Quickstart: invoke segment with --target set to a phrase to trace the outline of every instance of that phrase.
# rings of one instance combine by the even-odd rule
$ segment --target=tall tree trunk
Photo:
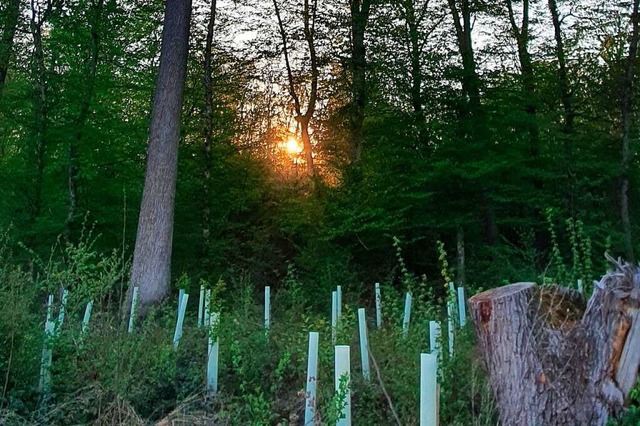
[[[574,210],[574,203],[576,196],[576,186],[574,168],[574,143],[572,134],[574,130],[574,123],[576,115],[574,101],[568,74],[565,45],[562,32],[562,20],[559,14],[557,0],[548,0],[548,7],[552,20],[554,31],[556,57],[558,63],[557,68],[558,88],[562,109],[563,120],[562,129],[566,159],[565,163],[566,167],[565,177],[568,184],[568,199],[570,212]]]
[[[140,315],[144,315],[149,306],[160,302],[170,291],[172,242],[174,210],[182,102],[186,71],[191,8],[191,0],[167,0],[161,46],[160,65],[156,85],[151,115],[149,144],[144,186],[131,274],[131,288],[139,286],[139,297]]]
[[[463,66],[461,83],[464,99],[460,113],[463,123],[460,133],[461,139],[474,143],[481,144],[488,149],[488,131],[485,121],[480,92],[480,78],[477,72],[477,66],[473,47],[472,30],[472,8],[469,0],[460,0],[459,5],[457,0],[447,0],[453,20],[458,47]],[[496,244],[498,237],[498,231],[493,204],[488,190],[480,181],[479,188],[485,237],[488,244],[492,245]]]
[[[640,363],[640,353],[637,349],[640,344],[640,271],[630,265],[619,265],[617,271],[606,276],[597,284],[593,295],[585,307],[585,301],[577,291],[555,286],[538,287],[533,283],[519,283],[486,291],[471,298],[469,305],[479,343],[497,401],[502,424],[506,426],[551,426],[580,425],[605,426],[609,415],[619,414],[636,382]]]
[[[99,57],[99,48],[104,0],[97,0],[97,2],[91,2],[88,16],[90,28],[90,52],[88,57],[85,62],[84,88],[80,107],[80,111],[75,122],[75,134],[68,147],[68,166],[67,170],[68,186],[68,202],[67,217],[63,234],[66,240],[70,240],[74,226],[77,222],[78,190],[79,160],[79,148],[82,142],[83,137],[86,133],[86,127],[95,90],[96,76]]]
[[[639,6],[640,0],[633,0],[633,11],[631,17],[632,32],[630,37],[628,55],[623,72],[623,77],[621,80],[621,126],[622,132],[621,136],[622,144],[621,169],[621,216],[623,228],[625,244],[625,252],[628,262],[634,262],[634,251],[629,210],[629,188],[630,184],[629,173],[630,160],[631,156],[630,143],[630,135],[633,107],[633,103],[634,79],[635,69],[634,65],[637,55],[639,36]]]
[[[211,151],[213,136],[213,97],[212,76],[213,72],[212,57],[213,41],[217,4],[217,0],[211,0],[210,7],[210,17],[208,22],[205,48],[204,55],[204,89],[205,93],[204,130],[204,166],[203,181],[204,203],[202,222],[203,250],[204,263],[209,266],[210,243],[210,233],[211,225],[210,221],[211,185]]]
[[[476,117],[481,113],[480,92],[480,80],[477,71],[472,39],[471,6],[468,0],[461,0],[459,7],[455,0],[448,0],[449,5],[454,23],[456,33],[458,49],[461,56],[463,68],[462,85],[463,91],[467,99],[467,103],[468,107],[466,113],[472,117]]]
[[[512,0],[506,0],[511,29],[516,39],[518,50],[518,56],[521,72],[523,98],[525,102],[524,109],[531,119],[528,124],[528,130],[530,141],[530,153],[534,168],[540,151],[539,142],[539,131],[537,123],[537,108],[536,101],[537,97],[536,93],[534,73],[530,53],[528,49],[529,43],[529,0],[523,0],[522,5],[522,21],[520,26],[516,23]],[[539,182],[535,186],[540,189]]]
[[[422,51],[420,45],[420,35],[419,26],[421,19],[417,14],[415,9],[414,0],[404,0],[401,4],[406,26],[407,27],[408,45],[411,68],[411,102],[414,114],[415,122],[418,131],[420,146],[425,148],[427,141],[425,126],[424,101],[422,95],[422,86],[423,78],[421,64]]]
[[[15,35],[19,21],[21,1],[19,0],[8,0],[5,10],[4,16],[2,16],[2,32],[0,36],[0,95],[1,95],[6,79],[11,60]]]
[[[552,19],[554,30],[554,36],[556,43],[556,54],[558,62],[558,79],[560,95],[560,99],[562,103],[564,112],[564,129],[566,133],[570,133],[573,129],[575,114],[573,106],[573,101],[568,78],[565,47],[562,35],[561,21],[556,0],[548,0],[548,6]]]
[[[33,39],[34,47],[32,70],[35,85],[34,102],[34,136],[35,142],[34,153],[35,173],[33,193],[31,202],[30,215],[29,219],[31,223],[35,223],[41,212],[42,202],[42,191],[45,162],[46,145],[48,118],[47,96],[48,92],[47,81],[47,71],[45,63],[42,39],[42,26],[50,13],[51,9],[43,11],[38,10],[34,1],[31,1],[30,31]]]
[[[351,39],[352,43],[351,56],[351,66],[352,80],[351,87],[352,95],[350,115],[351,141],[350,159],[352,163],[356,163],[361,159],[362,146],[364,139],[364,124],[365,110],[367,102],[366,81],[366,55],[365,36],[371,8],[371,0],[350,0],[351,24]]]

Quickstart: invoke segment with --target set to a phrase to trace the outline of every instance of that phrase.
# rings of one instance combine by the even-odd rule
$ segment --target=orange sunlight
[[[297,139],[293,137],[289,137],[289,138],[286,143],[285,148],[288,154],[294,156],[298,154],[302,151],[302,147]]]

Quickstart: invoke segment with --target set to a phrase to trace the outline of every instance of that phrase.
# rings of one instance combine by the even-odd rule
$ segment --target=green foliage
[[[550,270],[545,272],[543,279],[543,283],[557,283],[561,285],[575,287],[579,279],[583,282],[586,294],[589,294],[589,290],[593,279],[593,267],[594,263],[593,258],[591,237],[586,233],[583,221],[570,218],[565,220],[565,228],[568,245],[568,249],[562,250],[556,229],[555,220],[556,214],[552,208],[547,209],[547,219],[552,246],[550,266]],[[561,253],[571,253],[569,266],[567,261]],[[605,253],[606,248],[609,243],[605,243]]]
[[[103,422],[115,415],[156,421],[179,409],[181,402],[201,398],[208,331],[195,327],[195,309],[187,314],[183,337],[177,350],[171,344],[176,315],[173,301],[151,310],[133,334],[127,333],[126,323],[120,316],[121,303],[114,307],[109,301],[117,299],[119,279],[123,265],[118,264],[102,299],[94,299],[94,309],[87,333],[81,333],[82,306],[69,304],[64,325],[53,341],[52,392],[46,408],[36,411],[40,398],[35,389],[43,340],[41,321],[44,311],[33,304],[37,289],[29,277],[13,267],[3,250],[3,286],[0,300],[11,305],[0,316],[0,328],[6,341],[0,354],[0,375],[11,379],[5,385],[0,418],[15,419],[15,425],[40,423],[59,424]],[[344,378],[335,393],[333,389],[333,347],[329,341],[331,333],[325,313],[301,308],[305,302],[300,281],[292,264],[284,284],[274,295],[274,306],[284,306],[274,310],[269,334],[263,328],[261,304],[253,292],[254,284],[247,273],[230,278],[235,297],[224,297],[224,280],[215,285],[213,302],[222,314],[214,332],[220,340],[220,393],[213,402],[197,405],[206,413],[243,424],[263,425],[278,422],[296,422],[302,414],[303,398],[301,391],[305,383],[308,331],[320,331],[318,416],[324,422],[336,422],[348,391]],[[403,294],[387,284],[383,286],[385,325],[383,329],[370,331],[371,350],[377,360],[383,384],[377,381],[377,370],[371,383],[364,381],[359,368],[359,352],[352,349],[351,393],[354,422],[388,423],[391,419],[382,388],[389,392],[403,421],[414,422],[418,398],[418,359],[426,344],[424,333],[429,319],[437,318],[441,309],[425,283],[406,270],[404,277],[413,283],[414,308],[410,330],[406,339],[402,338],[401,319]],[[84,294],[94,287],[96,270],[101,270],[101,254],[92,250],[93,245],[83,241],[65,251],[72,261],[52,265],[43,280],[52,285],[57,277],[75,276],[77,283],[74,290]],[[338,335],[338,342],[352,345],[358,339],[355,298],[346,293]],[[442,414],[459,422],[473,418],[476,402],[459,403]],[[462,380],[462,365],[475,363],[465,359],[456,367],[443,366],[443,380]],[[460,334],[459,351],[471,357],[465,333]],[[186,286],[190,279],[186,274],[176,283],[176,287]],[[474,378],[473,386],[480,390],[483,385]],[[467,397],[457,393],[449,399]],[[80,289],[85,282],[89,289]]]
[[[615,419],[610,419],[607,425],[610,426],[637,426],[640,422],[640,381],[633,390],[632,390],[629,403],[630,405],[627,410],[625,410],[619,418]]]

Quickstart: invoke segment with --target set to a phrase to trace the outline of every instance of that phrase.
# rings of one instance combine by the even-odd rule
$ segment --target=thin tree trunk
[[[473,47],[472,30],[472,8],[469,0],[461,0],[459,7],[456,0],[447,0],[453,20],[459,53],[462,61],[463,70],[461,82],[464,99],[460,114],[464,123],[460,132],[461,139],[478,144],[482,144],[489,149],[488,141],[489,133],[485,121],[480,92],[480,78],[477,72],[477,66]],[[485,235],[488,244],[493,245],[497,243],[498,232],[492,200],[487,189],[480,183],[479,188]]]
[[[636,382],[640,363],[640,353],[636,350],[640,344],[640,282],[636,280],[640,271],[629,265],[619,265],[617,271],[606,276],[596,286],[595,291],[587,305],[578,291],[554,286],[537,287],[534,283],[519,283],[490,290],[475,296],[468,301],[479,343],[496,398],[502,423],[506,426],[550,426],[581,425],[604,426],[609,416],[619,414]]]
[[[202,222],[203,248],[203,255],[205,263],[209,264],[210,240],[210,231],[211,225],[210,221],[211,185],[211,151],[213,135],[213,98],[212,75],[213,71],[212,58],[213,39],[215,24],[217,0],[211,0],[210,7],[210,18],[207,27],[206,43],[204,54],[204,79],[205,101],[204,122],[204,164],[203,181],[204,203]]]
[[[89,7],[90,9],[88,17],[89,20],[91,40],[90,55],[86,62],[85,76],[84,79],[85,86],[80,107],[80,111],[75,123],[76,132],[73,139],[70,141],[68,151],[68,167],[67,171],[68,183],[68,203],[67,218],[63,235],[66,240],[70,240],[74,226],[77,221],[78,191],[79,159],[79,148],[82,143],[83,136],[87,133],[85,128],[89,116],[91,103],[94,95],[97,70],[99,59],[100,27],[102,19],[104,0],[97,0],[97,3],[92,2]]]
[[[634,262],[634,250],[629,209],[629,189],[630,185],[629,170],[631,154],[630,149],[630,135],[633,107],[633,102],[634,80],[635,69],[634,65],[637,55],[639,36],[639,6],[640,0],[634,0],[633,5],[633,10],[631,18],[632,32],[629,44],[629,50],[621,83],[621,126],[622,132],[621,136],[622,144],[621,169],[621,215],[625,244],[625,252],[628,262]]]
[[[350,0],[351,22],[351,30],[352,52],[351,63],[352,81],[351,85],[352,93],[350,121],[351,127],[351,142],[350,159],[352,163],[356,163],[360,160],[362,152],[362,147],[364,140],[364,124],[365,110],[367,102],[366,79],[366,70],[367,66],[366,57],[365,35],[369,19],[371,4],[371,0]]]
[[[50,12],[50,9],[42,12],[37,10],[34,0],[31,0],[31,7],[30,30],[33,39],[34,47],[34,52],[32,68],[33,76],[35,82],[34,105],[35,118],[34,127],[34,131],[35,147],[34,152],[35,174],[33,194],[30,211],[30,222],[34,223],[40,215],[42,204],[42,190],[45,161],[48,116],[47,97],[48,90],[47,83],[47,72],[44,57],[44,53],[42,39],[42,26],[47,16]]]
[[[524,109],[531,119],[528,124],[528,130],[530,141],[530,154],[535,166],[535,162],[538,158],[540,149],[539,144],[539,132],[537,124],[537,110],[536,101],[537,97],[536,93],[534,73],[530,53],[528,49],[529,41],[529,0],[523,0],[522,5],[522,21],[520,27],[516,22],[514,13],[512,0],[506,0],[511,29],[516,39],[518,50],[518,57],[521,70],[523,98],[525,102]],[[535,185],[538,189],[539,185]]]
[[[167,0],[161,46],[160,64],[152,108],[146,173],[131,275],[131,288],[139,287],[139,295],[140,315],[144,315],[149,307],[160,302],[170,291],[174,206],[177,175],[178,149],[183,94],[186,73],[191,7],[191,0]]]
[[[468,106],[466,113],[472,117],[476,116],[481,113],[480,92],[480,80],[477,71],[471,31],[472,31],[471,18],[471,8],[469,0],[462,0],[459,8],[456,2],[456,0],[448,0],[449,5],[452,15],[456,32],[457,42],[462,61],[463,69],[462,84],[463,92],[467,98]]]
[[[1,95],[6,79],[11,60],[13,49],[15,35],[19,21],[21,1],[19,0],[8,0],[5,11],[5,15],[3,21],[2,32],[0,38],[0,95]]]
[[[313,156],[313,151],[310,139],[309,130],[309,125],[313,117],[316,107],[319,72],[318,70],[317,55],[315,47],[315,23],[317,8],[317,0],[313,0],[313,4],[309,5],[309,0],[304,0],[303,7],[303,31],[309,52],[309,56],[311,65],[311,88],[306,110],[303,115],[300,98],[295,88],[294,79],[289,57],[288,38],[285,30],[277,0],[273,0],[274,8],[279,27],[280,36],[283,43],[283,52],[289,85],[289,92],[292,98],[296,115],[296,120],[300,125],[307,173],[310,177],[315,175],[315,170]]]
[[[558,77],[560,96],[564,112],[564,129],[566,133],[570,133],[573,128],[575,115],[568,77],[566,59],[566,53],[562,33],[561,22],[556,0],[548,0],[548,6],[552,19],[554,30],[554,35],[556,43],[556,54],[558,61]]]
[[[411,67],[411,101],[415,119],[415,123],[418,130],[420,146],[427,146],[425,126],[424,101],[422,95],[422,86],[423,78],[421,66],[421,56],[419,25],[420,22],[415,9],[414,0],[406,0],[402,2],[403,12],[408,30],[409,51]]]

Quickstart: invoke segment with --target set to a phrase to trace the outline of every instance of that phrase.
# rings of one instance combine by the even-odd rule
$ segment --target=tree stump
[[[533,283],[518,283],[490,290],[472,297],[468,302],[484,360],[497,401],[503,426],[605,425],[608,417],[620,414],[637,379],[640,362],[640,269],[616,263],[616,271],[606,274],[600,282],[594,282],[594,292],[587,304],[578,291],[557,286],[537,286]]]

